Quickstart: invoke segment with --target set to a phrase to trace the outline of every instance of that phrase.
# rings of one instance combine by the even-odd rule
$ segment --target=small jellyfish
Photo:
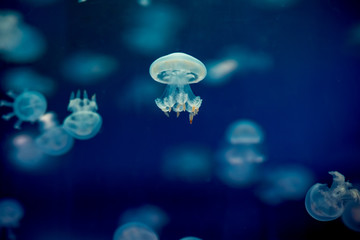
[[[42,134],[36,138],[36,143],[39,148],[46,154],[56,156],[64,154],[68,152],[72,148],[74,143],[74,139],[64,130],[63,126],[59,126],[54,113],[47,113],[42,116],[39,120],[41,126],[40,127]]]
[[[114,240],[158,240],[158,237],[154,231],[149,227],[141,223],[137,222],[131,222],[117,228],[114,234],[113,239]]]
[[[342,220],[345,226],[354,231],[360,232],[360,203],[355,202],[351,202],[346,205],[344,212],[342,216]]]
[[[189,112],[189,119],[191,124],[194,116],[198,113],[202,100],[199,96],[195,96],[190,88],[189,84],[197,83],[204,79],[207,73],[206,68],[202,62],[188,54],[177,52],[159,58],[152,63],[150,67],[150,76],[156,81],[168,85],[165,90],[162,97],[155,100],[156,105],[168,116],[170,111],[173,109],[179,117],[180,112],[185,111]]]
[[[64,120],[63,127],[71,136],[77,139],[84,140],[89,139],[95,136],[99,131],[102,125],[102,119],[100,115],[96,112],[98,108],[97,106],[95,93],[89,100],[86,90],[83,94],[83,99],[79,98],[81,94],[79,90],[76,95],[72,92],[69,103],[68,108],[69,111],[73,112]]]
[[[17,227],[19,226],[19,222],[22,218],[24,214],[24,211],[22,206],[18,201],[14,199],[7,198],[5,199],[1,199],[0,202],[0,229],[4,227],[7,231],[7,238],[5,239],[15,239],[15,237],[12,231],[12,229]]]
[[[227,139],[231,144],[257,144],[262,142],[264,138],[262,128],[254,122],[249,120],[240,120],[231,124],[226,133]]]
[[[330,221],[335,219],[339,217],[343,214],[344,210],[346,204],[352,201],[360,202],[360,193],[357,189],[353,188],[351,183],[345,181],[345,177],[337,171],[331,171],[329,172],[333,177],[333,182],[330,188],[325,184],[317,183],[311,187],[308,191],[306,195],[305,202],[305,206],[308,213],[315,219],[321,221]]]
[[[25,91],[19,95],[18,95],[11,91],[6,92],[10,97],[14,99],[14,102],[10,102],[3,100],[0,101],[0,106],[5,106],[13,108],[13,112],[2,116],[4,120],[8,120],[14,116],[18,117],[18,119],[14,126],[15,129],[20,129],[21,123],[24,121],[34,122],[38,120],[45,112],[47,107],[47,102],[45,97],[41,93],[34,91]]]

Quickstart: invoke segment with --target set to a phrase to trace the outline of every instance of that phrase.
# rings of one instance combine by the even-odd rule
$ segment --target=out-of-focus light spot
[[[162,87],[154,82],[149,80],[148,78],[143,76],[144,77],[137,77],[128,84],[124,86],[121,92],[118,96],[118,104],[121,109],[129,111],[134,111],[137,113],[141,113],[149,109],[155,112],[156,108],[154,105],[154,96],[160,95],[162,91]]]
[[[258,125],[254,122],[249,120],[238,120],[230,125],[228,128],[226,135],[227,140],[232,144],[258,144],[263,142],[264,136],[263,132],[260,126]]]
[[[117,228],[114,234],[113,240],[136,240],[140,239],[145,240],[158,240],[158,237],[154,231],[149,227],[141,223],[137,222],[132,222],[121,226]]]
[[[40,58],[44,53],[46,49],[46,45],[45,40],[42,34],[36,29],[22,22],[21,14],[17,12],[9,10],[0,10],[0,53],[2,58],[6,61],[18,63],[25,63],[32,62]]]
[[[189,145],[179,146],[175,147],[166,151],[164,158],[163,167],[162,167],[164,176],[169,179],[180,180],[191,182],[196,182],[207,181],[210,179],[212,166],[210,150],[200,145],[193,144]]]
[[[97,83],[111,74],[118,68],[118,64],[117,60],[110,56],[98,53],[90,52],[79,52],[72,55],[63,63],[62,70],[63,74],[67,79],[80,84],[87,85]]]
[[[230,46],[223,50],[219,59],[213,60],[206,62],[206,66],[209,68],[207,80],[203,83],[214,86],[222,85],[228,83],[231,78],[234,74],[243,74],[249,72],[263,71],[271,68],[273,64],[272,58],[267,54],[260,52],[255,52],[250,50],[243,47],[235,46]]]
[[[146,7],[150,5],[151,4],[151,0],[137,0],[138,4],[141,6]]]
[[[305,202],[305,206],[308,213],[315,219],[319,221],[330,221],[334,220],[339,217],[343,214],[345,208],[344,204],[347,202],[352,201],[360,202],[360,193],[358,189],[353,188],[351,182],[345,182],[345,177],[337,171],[331,171],[329,172],[333,177],[333,182],[330,188],[325,184],[316,183],[309,189],[306,195]]]
[[[36,72],[30,68],[24,67],[19,68],[14,68],[9,70],[5,72],[2,81],[2,85],[4,90],[9,91],[11,90],[15,92],[22,92],[25,90],[31,90],[40,92],[46,95],[51,95],[54,93],[56,86],[55,82],[51,79],[47,77],[41,75]]]
[[[9,228],[11,228],[18,227],[19,223],[19,222],[22,218],[24,214],[24,210],[22,206],[18,201],[14,199],[7,198],[5,199],[1,199],[0,202],[0,228],[4,227]]]
[[[144,224],[155,230],[155,231],[159,233],[164,226],[168,223],[169,219],[168,215],[163,210],[156,206],[150,205],[144,205],[142,206],[137,208],[129,209],[122,214],[120,222],[123,224],[130,222],[139,222]]]
[[[300,200],[304,198],[306,192],[314,181],[314,177],[310,170],[302,166],[296,165],[291,165],[289,166],[283,166],[266,170],[262,175],[260,187],[256,191],[257,194],[262,201],[268,204],[273,205],[279,204],[285,201],[290,200]]]
[[[21,169],[27,170],[31,170],[39,168],[44,164],[46,158],[42,150],[38,148],[35,142],[35,138],[32,134],[26,133],[16,134],[10,141],[10,146],[8,150],[8,155],[9,159],[13,164]]]
[[[39,120],[41,127],[40,127],[42,134],[36,138],[36,143],[39,148],[45,153],[49,155],[58,156],[66,153],[72,148],[74,143],[74,139],[65,131],[63,127],[59,125],[56,119],[56,115],[53,113],[47,113],[42,116]]]
[[[130,16],[128,28],[122,33],[122,38],[126,46],[135,52],[146,55],[153,55],[161,52],[170,47],[170,45],[176,43],[176,35],[183,24],[183,16],[179,10],[171,6],[165,5],[151,5],[145,8],[138,8],[134,9]]]
[[[202,239],[195,237],[194,237],[188,236],[190,237],[186,237],[179,239],[182,240],[202,240]]]
[[[342,216],[342,220],[345,226],[354,231],[360,232],[360,202],[350,202],[346,204],[344,212]]]

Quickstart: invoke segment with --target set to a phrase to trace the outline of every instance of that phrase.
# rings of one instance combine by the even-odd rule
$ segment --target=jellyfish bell
[[[189,119],[191,124],[194,116],[198,113],[202,100],[199,96],[195,96],[190,88],[189,84],[197,83],[204,79],[207,73],[206,68],[202,62],[195,58],[185,53],[177,52],[159,58],[152,63],[150,67],[150,76],[156,81],[168,85],[162,97],[155,100],[155,102],[160,109],[168,116],[168,113],[173,109],[179,117],[180,112],[185,111],[189,112]]]
[[[360,232],[360,203],[358,203],[354,201],[353,201],[346,204],[344,212],[342,216],[342,220],[345,226],[354,231]]]
[[[0,228],[3,227],[7,227],[11,228],[19,226],[19,222],[22,218],[24,214],[24,211],[22,206],[17,200],[9,198],[5,198],[0,200]]]
[[[150,240],[158,240],[158,237],[156,233],[149,227],[139,222],[130,222],[128,223],[123,225],[117,228],[114,234],[113,239],[114,240],[135,240],[139,239]]]
[[[330,188],[325,184],[317,183],[310,188],[307,193],[305,199],[305,206],[308,213],[315,219],[319,221],[330,221],[335,219],[339,217],[343,214],[346,202],[353,201],[360,202],[360,193],[357,189],[353,188],[351,183],[345,181],[345,177],[337,171],[331,171],[329,172],[333,177],[333,182]]]
[[[195,237],[190,236],[182,238],[179,240],[202,240],[202,239]]]
[[[227,140],[232,144],[257,144],[263,142],[264,136],[263,132],[260,126],[254,122],[249,120],[240,120],[231,124],[228,129],[226,135]]]

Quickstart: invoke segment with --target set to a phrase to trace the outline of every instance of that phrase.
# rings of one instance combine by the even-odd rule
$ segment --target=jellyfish
[[[345,181],[345,177],[337,171],[330,171],[329,174],[333,176],[333,182],[330,188],[325,184],[317,183],[311,187],[308,191],[306,195],[305,202],[305,206],[308,213],[315,219],[319,221],[330,221],[335,219],[339,217],[343,214],[344,210],[346,204],[352,201],[360,202],[360,193],[357,189],[353,188],[351,183]]]
[[[249,120],[239,120],[231,124],[227,131],[227,140],[232,144],[257,144],[262,142],[264,138],[262,128],[254,122]]]
[[[102,125],[102,119],[100,115],[96,112],[97,108],[98,110],[95,93],[89,100],[86,90],[83,94],[83,99],[79,98],[81,94],[79,90],[76,95],[72,92],[70,97],[70,101],[68,106],[68,110],[72,112],[63,122],[63,128],[73,137],[77,139],[84,140],[89,139],[95,136],[99,131]]]
[[[22,218],[24,214],[24,211],[22,206],[17,200],[9,198],[5,198],[0,200],[0,229],[5,228],[7,231],[7,239],[15,239],[15,237],[12,231],[12,229],[17,227],[19,226],[19,222]]]
[[[47,113],[40,117],[39,121],[41,126],[40,127],[42,134],[36,138],[36,143],[39,148],[46,154],[56,156],[64,154],[68,152],[72,148],[74,143],[74,139],[64,130],[63,126],[59,125],[56,119],[56,115],[53,113]]]
[[[345,226],[354,231],[360,232],[360,203],[358,202],[349,202],[345,207],[344,213],[342,215],[342,220]]]
[[[188,54],[177,52],[159,58],[152,63],[150,67],[150,76],[156,81],[168,85],[165,90],[162,97],[155,100],[156,105],[164,112],[167,117],[169,112],[173,109],[179,117],[180,112],[185,111],[189,112],[189,119],[191,124],[195,115],[197,115],[203,100],[199,96],[195,96],[190,88],[189,84],[197,83],[204,79],[207,72],[206,68],[202,62]]]
[[[41,93],[34,91],[25,91],[18,95],[11,91],[6,92],[10,97],[14,99],[14,102],[10,102],[3,100],[0,101],[0,106],[5,106],[13,108],[13,112],[3,115],[3,119],[8,120],[14,116],[18,117],[18,119],[14,125],[14,129],[20,129],[21,123],[24,121],[34,122],[38,120],[45,112],[47,107],[47,102],[45,97]]]
[[[114,240],[140,240],[138,239],[147,240],[158,240],[158,237],[154,231],[149,227],[144,224],[137,222],[131,222],[117,228],[114,234],[113,239]]]
[[[156,206],[152,205],[144,205],[137,208],[135,208],[129,209],[124,212],[121,217],[121,223],[135,222],[139,222],[144,224],[148,226],[158,232],[168,223],[169,219],[168,215],[160,208]]]

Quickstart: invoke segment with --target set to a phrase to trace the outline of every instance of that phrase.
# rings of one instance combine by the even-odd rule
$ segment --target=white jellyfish
[[[34,122],[38,120],[45,112],[47,107],[47,102],[45,97],[41,93],[34,91],[25,91],[18,95],[11,91],[6,92],[10,97],[14,99],[14,102],[10,102],[3,100],[0,101],[0,106],[5,106],[13,108],[13,112],[2,116],[6,121],[15,116],[19,118],[13,127],[20,130],[21,123],[24,121]]]
[[[168,116],[170,111],[173,109],[179,117],[180,112],[185,111],[189,112],[189,119],[191,124],[194,116],[198,114],[202,101],[200,97],[194,95],[189,85],[190,84],[197,83],[204,79],[207,73],[206,68],[202,62],[195,58],[187,54],[178,52],[179,53],[173,53],[159,58],[152,63],[150,67],[150,76],[156,81],[168,85],[165,90],[162,97],[155,100],[156,105]]]
[[[117,228],[114,234],[113,239],[114,240],[158,240],[158,237],[156,233],[149,227],[144,224],[137,222],[131,222]]]
[[[89,99],[86,90],[83,94],[83,99],[80,98],[80,91],[78,91],[76,95],[72,92],[69,103],[68,108],[69,111],[74,112],[67,117],[66,117],[63,123],[63,127],[73,138],[84,140],[89,139],[93,137],[100,131],[102,124],[102,119],[100,115],[96,112],[98,108],[95,95],[94,95]]]
[[[59,125],[56,119],[56,115],[53,113],[47,113],[42,116],[39,120],[40,124],[40,129],[42,134],[36,138],[36,143],[39,148],[46,154],[56,156],[64,154],[68,152],[72,148],[74,143],[74,139],[64,130],[63,126]]]
[[[321,221],[330,221],[335,219],[339,217],[343,214],[346,204],[353,201],[360,203],[360,193],[358,189],[353,188],[351,183],[345,181],[345,177],[337,171],[332,171],[328,172],[333,176],[333,182],[330,188],[325,184],[317,183],[311,187],[308,191],[306,195],[305,202],[305,206],[308,213],[315,219]]]
[[[0,230],[5,227],[7,238],[5,239],[15,239],[12,229],[18,227],[19,225],[20,220],[22,219],[24,214],[24,210],[22,206],[17,200],[9,198],[5,198],[0,200]]]

